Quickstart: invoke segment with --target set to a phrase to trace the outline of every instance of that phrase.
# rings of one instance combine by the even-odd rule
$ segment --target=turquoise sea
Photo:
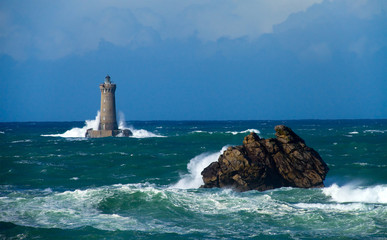
[[[315,120],[281,121],[123,121],[119,125],[132,129],[134,136],[129,138],[86,139],[82,137],[87,128],[95,126],[96,120],[85,122],[46,122],[0,123],[0,239],[255,239],[387,239],[387,120]],[[243,138],[252,130],[264,138],[274,137],[274,126],[278,124],[284,124],[290,127],[321,155],[330,168],[324,189],[309,189],[284,188],[262,192],[254,191],[240,193],[229,189],[199,189],[202,182],[200,172],[210,163],[216,160],[226,146],[242,144]]]

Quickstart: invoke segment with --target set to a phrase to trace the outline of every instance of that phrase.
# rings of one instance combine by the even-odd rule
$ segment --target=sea
[[[30,122],[0,123],[0,239],[387,239],[387,120],[307,120],[271,121],[120,121],[120,127],[132,130],[134,136],[93,139],[83,138],[87,128],[98,128],[98,114],[96,119],[83,122]],[[220,155],[228,146],[241,145],[244,137],[251,132],[256,132],[262,139],[275,137],[274,126],[283,124],[289,127],[319,153],[330,169],[323,188],[303,189],[289,187],[261,192],[257,191],[238,192],[231,189],[202,189],[201,171],[212,162],[216,161]]]

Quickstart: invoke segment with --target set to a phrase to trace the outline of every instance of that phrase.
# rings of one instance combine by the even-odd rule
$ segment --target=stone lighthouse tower
[[[115,136],[119,135],[124,136],[131,136],[132,134],[130,130],[126,129],[118,129],[118,126],[116,118],[115,93],[116,88],[116,84],[112,83],[109,75],[107,75],[104,82],[99,86],[101,93],[100,122],[98,128],[98,130],[88,129],[86,133],[86,137],[94,138]]]
[[[101,97],[100,122],[98,131],[99,130],[118,130],[118,127],[116,119],[115,95],[116,85],[110,81],[110,77],[108,74],[105,78],[105,82],[101,84],[100,83]]]

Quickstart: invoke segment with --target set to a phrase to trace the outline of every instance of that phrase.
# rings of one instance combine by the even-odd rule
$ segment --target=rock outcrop
[[[297,187],[301,188],[324,187],[323,181],[329,169],[318,153],[313,149],[305,145],[305,142],[289,128],[283,125],[275,126],[276,138],[262,139],[255,133],[251,133],[244,138],[243,145],[228,148],[219,158],[217,162],[212,163],[202,171],[204,184],[201,188],[225,187],[229,187],[239,191],[257,190],[262,191],[283,187]]]

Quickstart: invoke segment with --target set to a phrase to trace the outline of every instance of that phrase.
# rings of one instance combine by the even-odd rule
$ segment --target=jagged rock
[[[275,126],[276,138],[266,139],[262,139],[256,134],[252,132],[245,137],[241,146],[230,147],[219,157],[218,161],[212,163],[202,171],[204,184],[201,188],[224,187],[230,187],[240,191],[256,190],[263,191],[276,188],[285,187],[297,187],[301,188],[324,187],[323,181],[329,169],[318,153],[313,149],[306,146],[304,141],[289,128],[283,125]]]

